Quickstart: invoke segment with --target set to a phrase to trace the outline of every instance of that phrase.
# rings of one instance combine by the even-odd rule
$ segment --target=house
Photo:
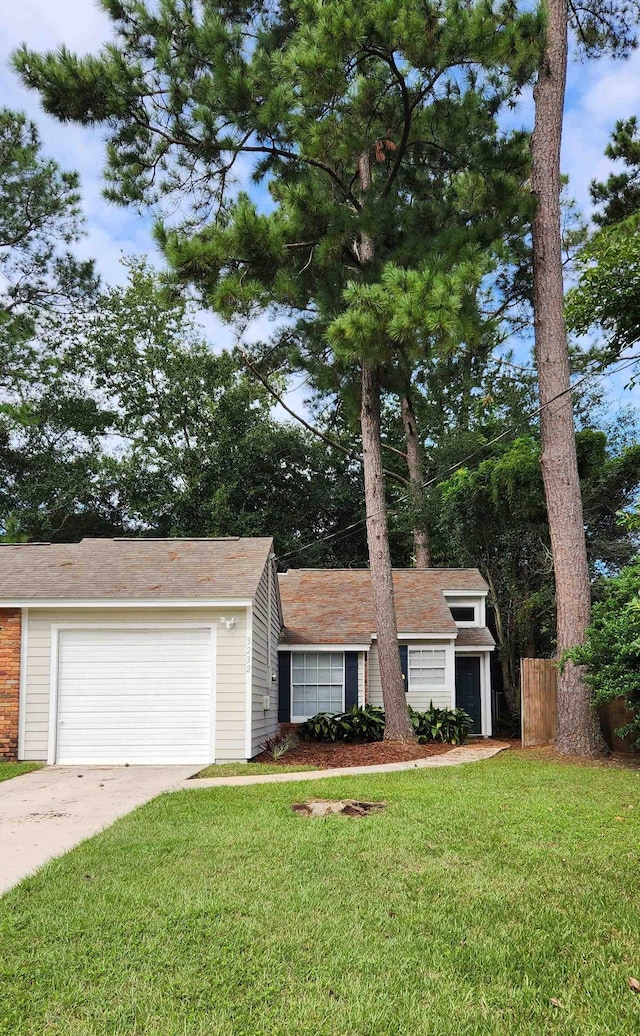
[[[166,539],[86,539],[78,544],[12,544],[0,546],[0,757],[68,764],[191,763],[249,759],[259,752],[261,741],[284,720],[298,722],[320,710],[340,710],[357,701],[382,702],[368,570],[292,570],[278,576],[270,538]],[[429,704],[463,704],[474,717],[476,733],[491,734],[489,653],[495,645],[485,625],[486,587],[477,570],[395,570],[394,575],[399,644],[409,703],[418,709]]]
[[[328,570],[290,570],[278,577],[284,624],[279,644],[279,721],[300,722],[320,711],[340,711],[357,703],[383,705],[370,574],[366,569]],[[474,721],[473,734],[492,735],[490,653],[496,645],[486,625],[486,597],[489,589],[477,570],[431,569],[394,569],[393,579],[400,657],[408,703],[416,710],[426,710],[432,701],[437,707],[463,707]]]

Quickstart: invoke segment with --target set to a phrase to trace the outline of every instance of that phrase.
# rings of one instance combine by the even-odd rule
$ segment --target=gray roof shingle
[[[0,600],[95,599],[144,600],[216,598],[227,599],[253,597],[272,549],[271,538],[169,539],[122,538],[118,539],[85,539],[76,544],[6,544],[0,546]]]
[[[477,628],[460,628],[458,631],[458,636],[455,643],[456,648],[463,647],[495,647],[495,641],[489,629],[485,627]]]

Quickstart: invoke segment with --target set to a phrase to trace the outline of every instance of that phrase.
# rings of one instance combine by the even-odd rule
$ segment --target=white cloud
[[[110,21],[104,12],[94,0],[23,0],[13,3],[6,0],[0,15],[3,41],[9,39],[13,47],[24,40],[32,47],[51,48],[64,44],[71,49],[85,51],[96,49],[109,33]]]
[[[634,114],[640,115],[640,52],[634,52],[628,61],[603,60],[572,66],[570,70],[563,136],[562,162],[564,171],[569,175],[572,194],[587,213],[591,208],[589,185],[592,179],[602,179],[608,176],[614,165],[603,155],[616,121]]]

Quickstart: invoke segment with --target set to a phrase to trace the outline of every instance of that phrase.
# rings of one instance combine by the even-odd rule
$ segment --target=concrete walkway
[[[311,771],[291,772],[245,776],[234,776],[186,780],[178,787],[182,789],[200,789],[204,787],[234,786],[305,781],[311,781],[320,779],[388,773],[413,769],[449,767],[488,759],[509,748],[509,743],[489,742],[478,746],[461,746],[444,754],[415,760],[365,766],[345,767]]]
[[[62,854],[132,810],[162,793],[173,789],[202,767],[196,766],[98,766],[76,767],[53,766],[0,782],[0,895],[52,858]]]

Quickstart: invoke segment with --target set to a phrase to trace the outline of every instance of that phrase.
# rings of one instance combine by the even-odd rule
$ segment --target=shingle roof
[[[495,647],[495,641],[489,629],[484,626],[479,628],[463,628],[459,629],[455,647]]]
[[[279,576],[284,622],[281,642],[290,644],[303,643],[368,644],[376,628],[375,623],[370,574],[368,569],[337,569],[333,570],[293,569]],[[442,590],[487,591],[487,586],[477,570],[429,569],[395,569],[393,573],[394,591],[398,631],[406,633],[440,633],[446,636],[455,636],[457,628],[443,595]]]
[[[77,544],[13,544],[0,546],[0,600],[80,599],[93,600],[102,598],[147,600],[214,598],[253,598],[272,547],[271,538],[169,539],[85,539]]]

